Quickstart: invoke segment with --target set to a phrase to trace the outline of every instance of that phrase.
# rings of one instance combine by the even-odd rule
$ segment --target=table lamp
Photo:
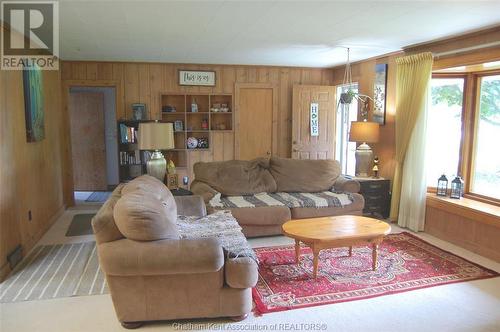
[[[373,153],[370,147],[367,143],[376,143],[379,139],[379,124],[374,122],[368,122],[364,121],[360,122],[354,121],[351,123],[349,135],[349,141],[361,143],[357,148],[355,154],[356,164],[355,171],[355,175],[359,177],[368,177],[372,162],[373,157]]]
[[[160,150],[174,149],[174,132],[172,123],[165,123],[155,121],[157,122],[145,122],[139,124],[139,150],[154,150],[150,159],[147,163],[147,173],[152,176],[157,178],[163,182],[166,172],[166,165],[167,163],[163,155]]]

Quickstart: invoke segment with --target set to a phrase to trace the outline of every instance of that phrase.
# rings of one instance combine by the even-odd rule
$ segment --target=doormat
[[[76,236],[89,235],[93,234],[91,222],[92,219],[95,215],[95,213],[91,214],[75,214],[73,217],[69,227],[65,235],[67,237]]]

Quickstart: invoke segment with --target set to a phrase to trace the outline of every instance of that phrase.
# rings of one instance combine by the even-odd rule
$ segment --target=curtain
[[[413,228],[417,226],[414,230],[420,230],[423,226],[423,219],[415,223],[410,220],[418,217],[423,218],[419,211],[423,211],[425,207],[425,199],[419,200],[421,193],[419,188],[425,185],[424,156],[421,152],[425,150],[425,109],[433,62],[432,53],[426,52],[396,59],[397,66],[396,99],[396,117],[395,121],[396,135],[395,173],[393,182],[390,217],[391,220],[398,220],[398,224]],[[412,144],[407,167],[404,167],[410,144],[410,140]],[[417,123],[423,121],[422,125],[415,130]],[[400,216],[400,201],[404,213]],[[404,196],[401,195],[404,181]],[[417,197],[411,195],[418,193]]]

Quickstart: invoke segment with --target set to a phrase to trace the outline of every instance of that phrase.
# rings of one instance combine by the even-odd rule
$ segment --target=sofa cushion
[[[266,207],[244,208],[237,208],[229,209],[234,217],[243,228],[246,225],[280,225],[287,221],[291,219],[290,209],[285,206],[270,206]]]
[[[113,215],[113,211],[115,206],[117,202],[121,197],[121,192],[123,188],[124,184],[119,184],[112,193],[108,199],[102,206],[97,213],[92,219],[92,227],[98,244],[106,242],[114,241],[120,239],[124,237],[117,227]]]
[[[333,160],[303,160],[272,157],[270,161],[270,171],[276,182],[277,186],[277,191],[282,192],[317,192],[330,190],[341,173],[340,162]]]
[[[309,207],[300,207],[291,209],[291,219],[299,219],[321,217],[343,215],[353,214],[357,215],[361,215],[364,207],[364,199],[362,195],[355,193],[354,192],[351,196],[353,200],[351,204],[340,207],[323,207],[319,208]]]
[[[169,190],[165,184],[156,178],[148,175],[143,175],[136,178],[125,184],[122,190],[122,195],[139,190],[147,192],[149,194],[154,196],[158,199],[162,200],[166,200],[170,198],[171,194]]]
[[[113,214],[115,222],[119,230],[126,238],[139,241],[148,241],[166,239],[179,239],[179,233],[176,224],[177,210],[173,196],[169,191],[166,199],[162,200],[153,194],[139,189],[123,195],[117,202],[114,208]]]
[[[218,162],[199,162],[195,164],[193,168],[196,181],[204,182],[214,189],[224,195],[239,195],[252,194],[262,192],[276,192],[276,183],[273,177],[269,171],[269,159],[265,158],[258,158],[250,161],[245,161],[237,160]]]

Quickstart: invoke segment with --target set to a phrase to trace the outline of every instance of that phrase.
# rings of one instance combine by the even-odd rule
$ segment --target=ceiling
[[[327,67],[346,63],[346,47],[351,48],[351,60],[356,61],[399,50],[405,46],[500,24],[500,1],[282,1],[82,1],[60,0],[60,52],[63,60],[141,61],[152,62],[223,64],[274,65],[316,67]]]

